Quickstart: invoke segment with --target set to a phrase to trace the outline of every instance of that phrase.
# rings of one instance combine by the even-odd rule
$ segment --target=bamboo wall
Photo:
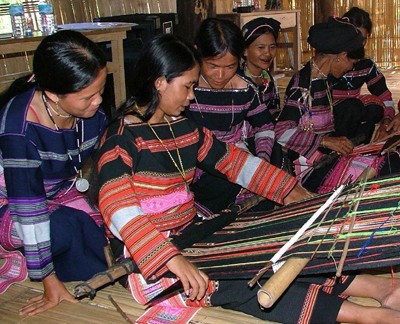
[[[400,66],[400,0],[334,0],[335,15],[340,16],[353,6],[357,6],[369,12],[373,23],[373,32],[366,46],[366,52],[368,56],[374,59],[381,68],[391,68]],[[304,62],[308,60],[312,54],[306,41],[309,27],[314,23],[314,15],[303,15],[301,17],[301,33],[303,56],[302,61]],[[314,0],[281,0],[283,9],[300,9],[304,13],[314,12]]]
[[[52,0],[53,3],[58,24],[77,22],[84,22],[91,21],[97,17],[113,16],[136,13],[167,13],[176,12],[176,0],[152,0],[148,1],[140,0]]]
[[[340,16],[352,6],[358,6],[369,12],[373,21],[373,33],[366,46],[367,55],[373,58],[381,68],[391,68],[400,66],[400,0],[334,0],[335,14]],[[176,12],[176,0],[56,0],[52,0],[55,10],[57,24],[92,21],[96,17],[120,15],[134,13],[165,13]],[[301,9],[301,22],[302,60],[303,64],[313,55],[306,41],[309,27],[314,23],[314,15],[308,13],[314,13],[314,2],[319,0],[281,0],[282,9]],[[10,78],[14,79],[29,68],[30,70],[31,58],[29,54],[24,57],[16,58],[0,58],[0,73],[4,75],[14,73]],[[223,9],[230,11],[231,0],[215,0],[217,10]],[[289,66],[287,53],[281,51],[276,61],[283,66]],[[264,8],[266,0],[261,0],[261,8]],[[3,87],[0,83],[0,92]],[[211,2],[214,0],[201,0]]]

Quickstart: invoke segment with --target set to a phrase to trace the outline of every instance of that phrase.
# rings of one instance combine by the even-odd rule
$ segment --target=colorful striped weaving
[[[388,178],[376,179],[363,184],[359,184],[348,189],[341,195],[324,217],[324,214],[308,229],[299,241],[292,246],[282,260],[295,256],[311,257],[320,243],[318,250],[301,274],[330,273],[335,273],[347,235],[351,216],[355,214],[356,222],[351,234],[350,246],[344,267],[345,271],[396,265],[400,263],[400,242],[399,238],[400,214],[400,176]],[[251,278],[296,232],[323,203],[329,195],[322,195],[303,202],[298,203],[269,212],[248,212],[239,216],[233,223],[204,240],[190,247],[183,250],[183,254],[214,279],[231,278]],[[361,197],[356,197],[361,185],[365,187]],[[268,270],[266,276],[272,275],[272,270]],[[354,208],[358,200],[359,204],[358,209]]]

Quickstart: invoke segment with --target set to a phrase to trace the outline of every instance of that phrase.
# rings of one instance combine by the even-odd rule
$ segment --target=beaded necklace
[[[244,74],[252,79],[262,79],[262,84],[264,87],[263,94],[267,90],[268,86],[271,81],[271,78],[269,74],[266,70],[262,70],[260,74],[261,75],[253,75],[248,68],[246,63],[246,65],[244,67]]]
[[[279,90],[278,92],[277,84],[273,78],[268,72],[267,70],[262,70],[260,75],[256,76],[252,74],[248,68],[247,63],[244,66],[244,74],[252,80],[259,89],[259,90],[264,96],[270,88],[271,96],[267,99],[268,103],[266,102],[267,106],[275,120],[277,121],[281,112],[280,105]],[[262,78],[262,84],[259,85],[254,79],[254,78],[258,79]],[[272,84],[272,87],[269,85]]]
[[[75,178],[72,185],[75,184],[76,189],[81,193],[86,192],[89,188],[89,183],[87,179],[83,178],[82,169],[77,169],[73,162],[73,159],[69,151],[67,149],[67,155],[72,164],[76,174]],[[79,133],[78,124],[75,117],[74,123],[75,125],[75,129],[77,141],[78,155],[78,161],[80,166],[82,164],[80,147],[84,140],[84,121],[82,120],[81,138],[79,137]],[[55,120],[51,112],[49,107],[51,107],[48,102],[44,93],[42,91],[42,99],[48,115],[53,124],[56,130],[59,131],[60,129]]]
[[[329,103],[329,107],[332,115],[333,113],[333,102],[331,94],[331,88],[327,79],[327,75],[321,71],[312,57],[311,62],[310,81],[308,90],[302,92],[302,96],[299,100],[299,105],[302,111],[307,114],[306,120],[304,120],[305,124],[303,127],[303,131],[309,131],[313,130],[314,125],[312,113],[312,103],[313,99],[311,95],[312,83],[313,80],[312,75],[312,71],[314,67],[316,69],[320,77],[324,82],[326,90],[326,95]],[[302,103],[300,103],[300,99],[304,99]]]
[[[327,75],[321,71],[317,64],[316,64],[314,59],[311,59],[312,67],[316,69],[320,76],[326,79],[327,77]]]
[[[158,135],[155,130],[149,122],[147,122],[147,124],[157,139],[166,151],[168,154],[173,164],[178,171],[182,178],[185,184],[186,191],[189,193],[190,191],[189,187],[189,183],[188,183],[185,170],[183,166],[183,164],[178,146],[176,140],[176,138],[170,123],[165,114],[163,118],[167,123],[170,131],[175,145],[178,158],[179,166],[178,164],[175,160],[168,148],[164,143],[163,141]],[[138,106],[135,103],[135,107],[139,114],[143,117],[143,115]]]
[[[324,80],[325,86],[326,86],[327,96],[331,112],[333,112],[333,102],[331,94],[331,89],[330,85],[327,80],[328,78],[328,76],[320,70],[320,69],[317,64],[316,64],[314,59],[312,59],[312,66],[317,70],[319,74]]]

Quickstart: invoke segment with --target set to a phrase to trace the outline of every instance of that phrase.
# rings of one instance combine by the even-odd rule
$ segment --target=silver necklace
[[[71,154],[67,149],[67,155],[72,164],[76,174],[74,181],[76,189],[81,193],[86,192],[89,188],[89,183],[87,179],[83,178],[82,169],[78,170],[76,166],[73,164],[73,160]],[[78,124],[75,117],[75,129],[77,141],[78,155],[78,161],[80,166],[82,164],[80,147],[84,140],[84,121],[82,120],[81,138],[79,137],[79,133]],[[42,99],[47,112],[49,117],[54,125],[57,131],[61,130],[55,121],[53,116],[49,108],[49,104],[43,92],[42,93]]]
[[[314,58],[311,59],[312,63],[312,67],[316,69],[320,77],[324,78],[325,79],[329,77],[324,73],[323,73],[315,62]]]
[[[263,73],[264,71],[263,69],[259,75],[253,75],[250,71],[247,66],[247,63],[244,68],[245,72],[245,74],[251,77],[252,78],[261,78],[263,77]]]

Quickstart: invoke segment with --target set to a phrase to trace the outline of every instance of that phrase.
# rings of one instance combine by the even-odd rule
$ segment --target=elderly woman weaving
[[[375,125],[384,115],[377,116],[368,114],[359,100],[353,99],[346,100],[346,105],[333,105],[331,89],[332,78],[338,78],[351,69],[358,60],[364,57],[363,37],[360,31],[346,19],[329,17],[328,22],[314,25],[310,28],[308,42],[316,51],[315,56],[298,72],[291,79],[286,90],[285,103],[275,129],[277,140],[287,151],[289,159],[293,162],[294,171],[298,179],[302,181],[303,185],[310,190],[321,193],[328,192],[341,183],[356,181],[363,171],[370,167],[378,174],[387,173],[385,163],[388,157],[382,156],[361,154],[354,150],[355,146],[369,142]]]

